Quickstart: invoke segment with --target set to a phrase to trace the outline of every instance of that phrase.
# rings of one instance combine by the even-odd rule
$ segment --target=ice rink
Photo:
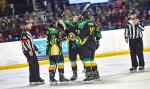
[[[51,86],[49,85],[48,66],[50,65],[41,65],[40,67],[41,77],[44,78],[46,83],[42,85],[33,86],[29,86],[28,77],[28,68],[22,68],[6,70],[0,70],[0,89],[150,89],[150,53],[144,53],[146,66],[144,67],[146,67],[144,72],[140,72],[132,73],[129,72],[129,68],[131,67],[130,56],[128,55],[117,56],[111,57],[100,58],[96,59],[99,69],[101,78],[101,82],[98,84],[83,84],[69,85],[55,86]],[[82,74],[83,68],[83,66],[81,62],[79,60],[78,65],[78,71],[79,77],[78,75],[78,80],[82,80],[85,78],[83,72]],[[66,78],[70,78],[72,76],[72,72],[70,67],[70,63],[68,62],[69,63],[65,63],[65,74]],[[58,79],[57,77],[56,79]]]

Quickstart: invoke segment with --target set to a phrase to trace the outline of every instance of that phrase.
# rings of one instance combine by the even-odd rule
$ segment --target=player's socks
[[[53,70],[49,71],[49,73],[50,83],[59,82],[53,77],[55,77],[55,73],[54,70]]]

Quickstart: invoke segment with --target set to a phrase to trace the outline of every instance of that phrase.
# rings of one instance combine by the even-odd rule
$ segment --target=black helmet
[[[25,20],[23,24],[24,25],[31,24],[33,23],[29,20]]]
[[[129,16],[132,15],[136,14],[136,11],[135,10],[131,10],[130,12],[129,10]]]
[[[29,24],[32,26],[33,24],[31,20],[27,20],[23,21],[23,22],[20,26],[21,29],[25,30],[25,26]]]
[[[58,13],[58,17],[61,18],[64,16],[64,11],[59,8],[57,10]]]
[[[50,24],[54,23],[57,19],[54,17],[50,17],[52,18],[48,18],[48,23]]]
[[[87,10],[83,12],[82,15],[84,18],[90,18],[91,12]]]

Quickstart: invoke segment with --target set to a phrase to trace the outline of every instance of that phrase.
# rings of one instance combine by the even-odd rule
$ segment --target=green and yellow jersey
[[[60,32],[59,29],[55,28],[48,28],[47,33],[47,54],[50,56],[58,55],[62,55],[62,51],[61,44],[62,43],[60,38],[60,34],[59,36]]]

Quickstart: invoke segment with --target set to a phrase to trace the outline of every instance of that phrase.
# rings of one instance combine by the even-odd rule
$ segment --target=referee
[[[26,56],[29,66],[29,79],[30,85],[39,84],[43,84],[44,82],[44,81],[40,76],[39,65],[37,57],[35,53],[36,50],[38,53],[41,53],[33,42],[33,38],[30,32],[32,25],[28,19],[27,21],[25,21],[24,25],[24,29],[21,36],[22,49],[25,56]]]
[[[130,53],[131,57],[132,67],[130,69],[131,73],[132,71],[136,71],[138,66],[139,66],[139,70],[144,70],[145,62],[144,63],[143,48],[143,42],[142,38],[143,36],[142,31],[144,31],[144,26],[142,22],[138,19],[137,18],[136,13],[133,11],[131,11],[129,15],[129,20],[126,24],[125,29],[125,35],[124,33],[126,43],[130,42],[129,43]],[[138,61],[137,59],[138,56]]]

